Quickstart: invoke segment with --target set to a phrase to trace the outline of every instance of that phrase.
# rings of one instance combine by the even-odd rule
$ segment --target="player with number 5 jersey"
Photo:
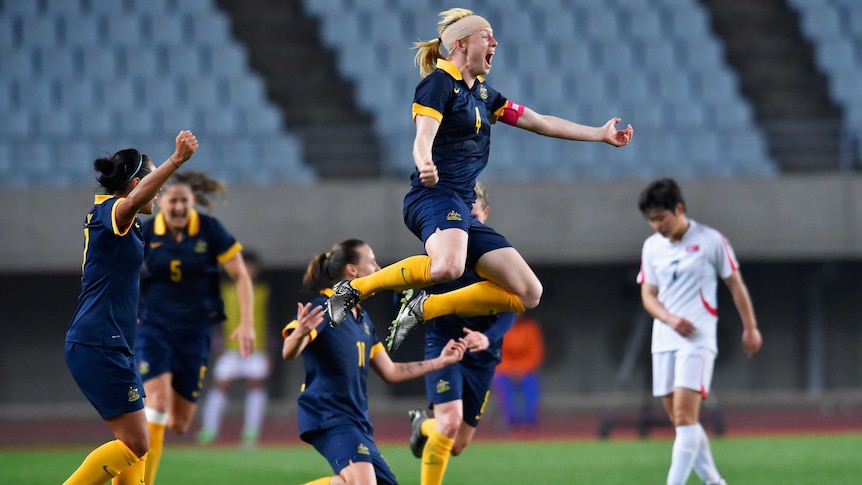
[[[158,198],[160,213],[144,224],[143,231],[145,256],[141,279],[141,305],[135,352],[147,395],[146,411],[151,437],[151,446],[147,466],[146,484],[155,485],[164,442],[165,429],[184,434],[192,423],[202,389],[210,353],[211,328],[226,319],[220,284],[220,266],[235,284],[240,310],[240,324],[231,337],[238,341],[241,353],[245,357],[253,352],[255,339],[253,308],[253,286],[242,255],[242,246],[216,218],[198,211],[195,207],[211,208],[210,195],[223,190],[222,185],[202,172],[184,171],[173,175],[166,183]]]

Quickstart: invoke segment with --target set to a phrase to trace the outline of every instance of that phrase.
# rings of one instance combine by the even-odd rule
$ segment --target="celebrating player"
[[[488,162],[492,124],[498,121],[542,135],[570,140],[603,142],[616,146],[628,145],[633,135],[632,126],[617,131],[618,117],[599,127],[589,127],[556,117],[543,115],[510,100],[492,88],[486,81],[498,44],[488,21],[469,10],[455,8],[442,12],[438,27],[439,37],[426,42],[417,42],[416,60],[423,78],[417,86],[412,109],[416,132],[413,148],[413,157],[416,169],[411,177],[411,188],[404,200],[404,220],[412,232],[423,241],[427,255],[409,257],[368,276],[338,283],[325,308],[333,325],[339,325],[358,302],[384,289],[400,290],[425,287],[459,278],[467,267],[475,266],[477,273],[486,280],[446,293],[432,295],[418,290],[395,320],[387,341],[391,349],[396,348],[407,333],[427,320],[449,314],[471,316],[523,311],[538,305],[542,292],[542,284],[524,259],[503,236],[480,225],[470,213],[475,196],[474,188],[477,177]],[[446,49],[448,56],[441,54],[441,46]]]
[[[324,321],[323,306],[334,282],[342,279],[361,277],[379,270],[372,248],[361,240],[351,239],[335,245],[329,252],[318,254],[309,264],[303,279],[303,289],[320,295],[310,303],[299,306],[296,320],[288,324],[284,330],[283,358],[294,359],[301,354],[306,370],[306,378],[299,399],[298,421],[301,439],[313,445],[329,462],[336,475],[318,479],[307,485],[372,484],[397,484],[394,474],[380,453],[372,435],[373,430],[368,414],[368,402],[366,386],[369,365],[388,383],[400,382],[438,370],[462,359],[466,346],[462,341],[449,340],[437,357],[418,362],[394,364],[376,336],[374,326],[365,310],[357,307],[350,311],[343,324],[335,328],[320,324]]]
[[[255,339],[252,282],[244,263],[241,244],[215,218],[195,210],[195,204],[209,208],[209,194],[223,190],[220,184],[200,172],[181,172],[170,177],[158,198],[160,213],[144,224],[145,257],[141,283],[141,308],[135,352],[147,395],[146,411],[151,437],[151,447],[147,465],[146,484],[154,485],[163,448],[165,428],[181,435],[188,430],[195,413],[209,357],[211,328],[226,319],[220,292],[219,268],[221,264],[235,284],[240,310],[240,324],[231,337],[238,341],[241,354],[245,357],[253,352]]]
[[[720,277],[728,287],[743,324],[742,343],[747,355],[752,356],[761,348],[762,341],[750,298],[731,245],[718,231],[688,218],[680,188],[673,179],[662,179],[653,182],[642,191],[638,204],[640,210],[656,233],[646,239],[643,246],[641,269],[638,276],[644,308],[654,317],[651,349],[653,365],[653,395],[660,398],[676,430],[667,485],[685,484],[693,468],[705,484],[723,484],[711,453],[708,437],[699,422],[699,412],[702,402],[709,394],[717,348],[716,334],[717,320],[717,281]]]
[[[110,157],[95,159],[94,168],[99,173],[98,184],[105,189],[105,195],[96,195],[94,206],[84,220],[84,260],[82,266],[81,290],[76,311],[66,333],[65,355],[68,366],[78,386],[108,425],[116,438],[92,451],[74,473],[66,480],[65,485],[100,485],[122,472],[121,484],[143,484],[150,438],[143,409],[143,387],[132,352],[135,340],[141,267],[144,257],[144,242],[138,213],[152,214],[155,196],[169,177],[195,153],[199,143],[191,132],[182,130],[176,138],[175,153],[156,169],[148,157],[134,149],[121,150]]]

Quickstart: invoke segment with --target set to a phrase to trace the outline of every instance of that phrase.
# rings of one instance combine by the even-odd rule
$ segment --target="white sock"
[[[166,425],[169,417],[168,413],[164,412],[160,412],[152,408],[145,407],[145,415],[148,422],[160,425]]]
[[[203,417],[202,428],[207,431],[217,434],[220,427],[221,420],[227,403],[227,399],[224,392],[217,388],[212,388],[207,395],[203,411]]]
[[[698,423],[697,426],[700,437],[700,446],[696,455],[694,463],[694,469],[698,476],[704,483],[709,484],[719,483],[721,478],[714,461],[712,454],[708,436],[701,424]]]
[[[675,427],[676,434],[673,446],[671,467],[668,474],[667,481],[667,485],[684,485],[690,476],[699,447],[701,440],[697,425],[686,425]]]
[[[246,394],[243,433],[253,433],[257,436],[259,436],[265,412],[267,397],[266,392],[261,388],[249,389]]]

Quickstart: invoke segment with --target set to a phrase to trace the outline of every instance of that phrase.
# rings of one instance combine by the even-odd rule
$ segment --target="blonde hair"
[[[448,27],[462,18],[474,15],[473,11],[462,8],[453,8],[439,13],[441,19],[438,23],[438,38],[427,41],[418,41],[413,44],[413,48],[417,50],[414,60],[414,64],[420,68],[420,75],[424,78],[436,69],[436,63],[438,59],[446,59],[441,50],[443,33]]]
[[[476,197],[476,201],[481,201],[481,206],[483,209],[488,207],[489,205],[487,194],[487,190],[482,182],[476,181],[474,189]]]

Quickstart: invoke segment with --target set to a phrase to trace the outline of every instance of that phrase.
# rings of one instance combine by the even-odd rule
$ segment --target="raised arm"
[[[128,226],[134,219],[140,210],[154,199],[163,185],[172,174],[178,170],[180,166],[192,157],[198,147],[198,142],[191,131],[184,130],[180,132],[176,138],[175,152],[155,170],[145,177],[138,179],[137,183],[131,191],[122,201],[118,202],[116,209],[116,222],[120,228]]]
[[[304,349],[313,338],[317,328],[323,321],[323,306],[317,306],[312,309],[310,303],[303,304],[298,302],[297,318],[283,329],[282,334],[284,339],[282,355],[285,360],[291,360],[299,356]]]
[[[742,322],[743,328],[742,343],[744,349],[749,357],[758,352],[762,345],[762,337],[759,331],[750,296],[746,285],[743,280],[740,271],[736,270],[729,277],[724,280],[730,292]]]
[[[466,345],[460,341],[450,340],[438,357],[422,361],[403,363],[393,362],[387,352],[381,350],[374,354],[371,360],[372,367],[375,371],[385,382],[390,384],[420,377],[428,373],[445,367],[461,360],[466,350]]]

